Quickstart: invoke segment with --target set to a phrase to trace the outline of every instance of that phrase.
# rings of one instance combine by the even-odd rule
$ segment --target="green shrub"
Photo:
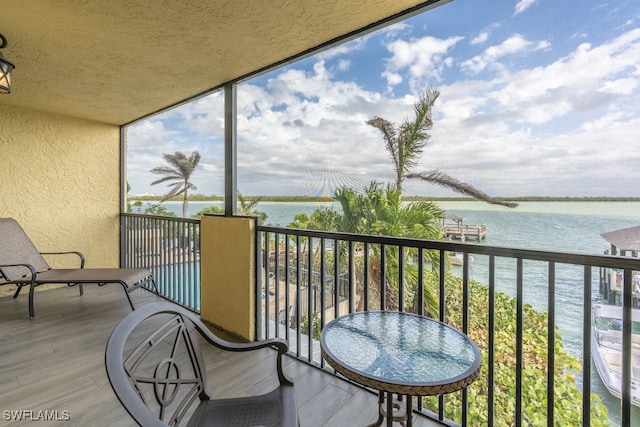
[[[481,373],[478,379],[468,387],[468,426],[487,426],[487,397],[490,386],[494,393],[494,426],[515,426],[516,387],[516,300],[503,293],[495,292],[494,381],[492,385],[487,383],[489,337],[488,318],[489,308],[488,287],[471,280],[469,291],[469,325],[468,334],[478,346],[482,355]],[[547,426],[547,313],[536,311],[531,305],[523,304],[523,349],[522,392],[522,424],[528,426]],[[557,426],[581,426],[582,416],[582,395],[576,384],[575,375],[581,368],[580,360],[564,350],[561,334],[555,331],[554,421]],[[449,275],[447,279],[446,307],[447,323],[462,330],[462,278]],[[591,426],[608,426],[607,410],[597,394],[591,394]],[[462,413],[461,392],[446,395],[445,416],[460,423]],[[422,398],[426,408],[437,412],[437,397]],[[428,277],[425,285],[437,290],[438,279],[435,274]]]

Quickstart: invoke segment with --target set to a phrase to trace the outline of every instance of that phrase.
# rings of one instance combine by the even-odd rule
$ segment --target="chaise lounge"
[[[122,286],[130,306],[134,309],[129,293],[146,284],[151,284],[157,293],[157,288],[151,272],[147,269],[127,268],[84,268],[85,259],[82,253],[74,251],[68,252],[39,252],[20,225],[13,218],[0,218],[0,285],[16,284],[17,288],[13,298],[17,298],[23,287],[29,286],[29,317],[34,319],[34,291],[37,286],[45,284],[66,284],[70,286],[79,285],[80,295],[83,295],[83,284],[96,284],[102,286],[108,283],[117,283]],[[80,268],[68,269],[52,269],[41,255],[62,255],[68,254],[77,256],[80,261]]]

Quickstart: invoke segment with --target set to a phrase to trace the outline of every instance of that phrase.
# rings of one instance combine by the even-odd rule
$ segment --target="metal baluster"
[[[355,286],[354,271],[355,267],[354,258],[354,248],[353,241],[349,239],[348,246],[348,282],[349,288],[348,293],[349,313],[353,313],[355,310]]]
[[[270,283],[270,248],[271,236],[269,232],[264,233],[264,239],[256,245],[262,249],[261,260],[262,265],[263,265],[264,279],[263,279],[263,274],[258,274],[258,278],[260,282],[264,280],[264,284],[258,283],[257,292],[256,304],[262,306],[261,301],[264,301],[264,315],[263,319],[264,325],[265,337],[270,338],[269,327],[270,316],[270,311],[269,307],[270,303],[269,299],[270,295],[269,289]],[[277,317],[277,300],[273,307]],[[259,238],[263,236],[263,234],[258,233]],[[259,314],[258,318],[263,318]],[[262,295],[264,295],[264,299],[262,299]]]
[[[445,284],[446,274],[446,253],[444,250],[440,250],[439,253],[440,264],[439,273],[440,298],[439,305],[439,319],[441,322],[445,322],[446,312],[446,303],[445,296],[446,288]],[[445,398],[442,394],[438,398],[438,419],[442,421],[445,419]]]
[[[548,345],[547,352],[548,356],[547,377],[547,427],[554,427],[554,409],[555,363],[555,262],[548,262],[548,328],[547,333]],[[590,382],[590,375],[586,380]]]
[[[380,309],[385,311],[386,307],[386,263],[386,247],[383,243],[380,246],[380,286],[379,284],[380,290]]]
[[[397,310],[403,313],[404,309],[405,290],[404,287],[404,246],[398,246],[398,305]]]
[[[369,276],[369,243],[365,241],[364,246],[364,276],[363,281],[364,291],[363,289],[364,297],[364,310],[367,311],[369,310],[369,293],[370,289]]]
[[[302,280],[301,273],[301,259],[300,236],[296,234],[296,280],[295,287],[296,291],[295,303],[296,307],[295,311],[296,319],[296,355],[299,359],[300,356],[301,338],[301,301],[300,288]]]
[[[469,330],[469,304],[470,300],[469,296],[470,288],[469,279],[470,281],[469,268],[469,252],[463,252],[463,285],[462,316],[462,329],[463,333],[468,334]],[[467,425],[468,405],[468,391],[466,386],[461,392],[462,394],[462,425]]]
[[[339,311],[340,289],[342,286],[342,281],[339,274],[339,243],[337,239],[334,239],[333,243],[334,245],[334,318],[337,318],[339,315]]]
[[[273,270],[274,277],[273,277],[275,288],[275,294],[274,313],[276,318],[275,323],[275,337],[280,337],[280,309],[281,311],[280,302],[280,279],[279,262],[280,252],[279,248],[280,244],[280,237],[279,233],[275,233],[274,236],[274,261]],[[285,321],[286,325],[286,320],[287,312],[286,307],[284,311]],[[270,257],[269,260],[270,263]]]
[[[313,262],[313,237],[308,237],[307,276],[307,307],[308,329],[308,361],[312,363],[313,355],[313,321],[315,292],[313,286],[313,273],[314,269]]]
[[[325,318],[325,312],[326,308],[325,297],[326,292],[325,285],[325,252],[326,246],[324,238],[321,238],[320,241],[320,300],[320,323],[321,329],[324,327],[326,319]],[[325,366],[324,358],[320,357],[320,366],[323,367]],[[335,280],[333,280],[334,285],[335,287]]]
[[[621,396],[622,394],[621,417],[621,425],[626,426],[631,425],[631,380],[632,372],[631,368],[632,356],[632,299],[633,295],[632,282],[632,275],[633,271],[630,269],[624,269],[623,276],[623,335],[622,373]]]
[[[522,258],[517,258],[516,263],[517,272],[516,273],[516,396],[515,419],[516,427],[522,427],[522,380],[523,358],[523,262]]]
[[[488,334],[488,387],[487,406],[488,426],[493,426],[494,424],[495,402],[494,385],[495,349],[495,255],[489,255],[489,279],[488,288],[489,293]]]

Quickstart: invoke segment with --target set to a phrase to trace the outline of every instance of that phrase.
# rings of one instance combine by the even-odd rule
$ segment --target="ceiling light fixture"
[[[11,93],[11,71],[15,68],[14,64],[5,59],[2,53],[0,51],[0,94],[7,94]],[[7,46],[7,41],[5,37],[0,33],[0,49],[1,49]]]

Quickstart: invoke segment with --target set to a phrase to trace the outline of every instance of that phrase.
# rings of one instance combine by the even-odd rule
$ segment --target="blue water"
[[[611,247],[599,234],[610,231],[640,225],[640,202],[525,202],[513,210],[480,202],[438,202],[445,211],[464,217],[465,224],[478,225],[487,225],[487,237],[479,244],[505,247],[600,255]],[[581,357],[582,345],[582,294],[583,268],[558,264],[556,274],[556,321],[566,349],[577,357]],[[542,311],[547,310],[547,264],[530,261],[525,263],[524,292],[524,302]],[[317,207],[339,208],[336,204],[329,203],[261,202],[257,208],[269,215],[265,223],[285,227],[299,213],[309,214]],[[515,260],[498,259],[496,264],[497,290],[515,296]],[[612,425],[619,425],[619,400],[608,393],[601,382],[594,367],[591,381],[593,392],[599,394],[609,410]],[[488,282],[488,262],[485,257],[474,255],[470,276],[484,283]],[[204,207],[213,205],[222,206],[222,203],[200,202],[190,202],[190,215],[194,214]],[[180,216],[182,211],[181,202],[165,202],[163,206]],[[634,407],[631,412],[635,425],[640,426],[640,410]],[[596,292],[598,276],[595,271],[593,285]],[[594,292],[594,301],[599,296]],[[582,381],[578,372],[577,380]]]
[[[600,255],[611,247],[600,235],[605,232],[640,225],[640,203],[583,202],[541,203],[525,203],[513,210],[498,208],[477,202],[449,202],[441,204],[449,212],[465,217],[465,224],[486,224],[487,236],[483,244],[516,248]],[[564,265],[556,265],[556,322],[566,350],[580,359],[583,345],[582,328],[583,304],[583,267]],[[547,283],[548,277],[546,264],[530,261],[524,264],[524,302],[541,311],[547,311],[548,289]],[[611,425],[620,425],[620,400],[612,396],[606,389],[592,365],[591,391],[599,395],[608,409]],[[515,296],[515,260],[498,260],[496,264],[497,290]],[[488,283],[488,262],[485,257],[475,255],[471,268],[471,276],[483,283]],[[594,301],[598,301],[598,271],[594,270],[592,285]],[[640,427],[640,409],[632,407],[632,425]],[[579,386],[583,383],[580,371],[575,375]]]
[[[160,294],[167,298],[177,302],[193,310],[200,311],[200,276],[198,272],[200,267],[199,261],[193,261],[193,262],[181,264],[168,264],[152,267],[151,268],[159,289]],[[185,283],[189,285],[185,286],[178,286],[177,283]]]

